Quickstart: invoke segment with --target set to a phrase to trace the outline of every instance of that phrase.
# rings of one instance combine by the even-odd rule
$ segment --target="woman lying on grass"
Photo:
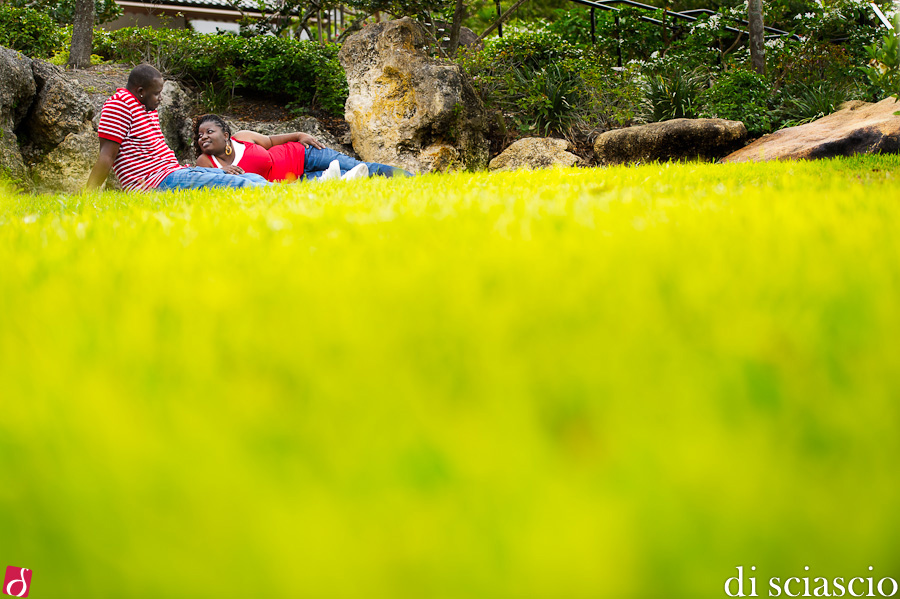
[[[378,163],[362,162],[324,146],[311,135],[300,132],[268,136],[252,131],[242,130],[232,134],[230,128],[220,116],[208,114],[195,119],[193,131],[194,149],[197,155],[197,166],[223,169],[226,173],[239,174],[247,172],[259,174],[270,182],[293,181],[300,178],[324,180],[334,178],[351,179],[374,175],[391,176],[395,175],[410,176],[405,170]]]

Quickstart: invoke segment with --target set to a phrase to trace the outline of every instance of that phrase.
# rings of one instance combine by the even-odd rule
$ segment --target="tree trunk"
[[[752,68],[761,75],[765,74],[765,37],[763,17],[763,9],[762,0],[748,0],[749,37]]]
[[[85,68],[90,66],[90,61],[92,45],[94,14],[94,0],[76,0],[73,30],[68,65],[74,68]]]
[[[455,55],[459,45],[459,39],[461,24],[465,16],[465,7],[464,0],[456,0],[456,4],[450,31],[448,53],[451,57]]]
[[[316,14],[317,16],[317,33],[318,42],[321,46],[324,44],[322,28],[323,28],[323,22],[321,9],[319,9]]]

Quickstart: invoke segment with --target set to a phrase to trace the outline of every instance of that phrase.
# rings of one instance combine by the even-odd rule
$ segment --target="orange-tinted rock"
[[[900,116],[893,114],[900,110],[900,104],[893,96],[874,104],[855,102],[845,104],[841,110],[808,124],[787,128],[765,136],[723,158],[721,162],[764,161],[794,159],[819,159],[865,153],[895,153],[900,151]]]
[[[351,129],[353,148],[363,160],[399,166],[415,173],[459,167],[475,170],[487,166],[488,148],[484,110],[468,76],[458,65],[431,58],[427,51],[428,34],[424,27],[408,18],[368,25],[347,39],[340,50],[339,59],[346,72],[349,94],[345,107],[345,117]]]
[[[534,169],[557,166],[568,167],[578,165],[581,161],[579,157],[569,152],[571,145],[566,139],[543,138],[525,138],[516,141],[489,163],[490,170],[501,170]]]

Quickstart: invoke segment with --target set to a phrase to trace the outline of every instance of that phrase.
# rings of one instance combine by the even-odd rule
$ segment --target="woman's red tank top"
[[[274,146],[268,150],[255,143],[233,139],[234,142],[241,143],[245,148],[244,154],[238,164],[245,172],[256,173],[273,182],[284,181],[291,182],[301,177],[304,173],[305,155],[305,146],[297,142],[290,142]]]

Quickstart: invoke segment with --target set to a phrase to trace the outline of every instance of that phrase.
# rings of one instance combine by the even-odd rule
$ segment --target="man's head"
[[[142,64],[135,67],[130,73],[126,87],[148,111],[156,110],[160,102],[160,96],[164,83],[161,73],[155,68],[148,64]]]

